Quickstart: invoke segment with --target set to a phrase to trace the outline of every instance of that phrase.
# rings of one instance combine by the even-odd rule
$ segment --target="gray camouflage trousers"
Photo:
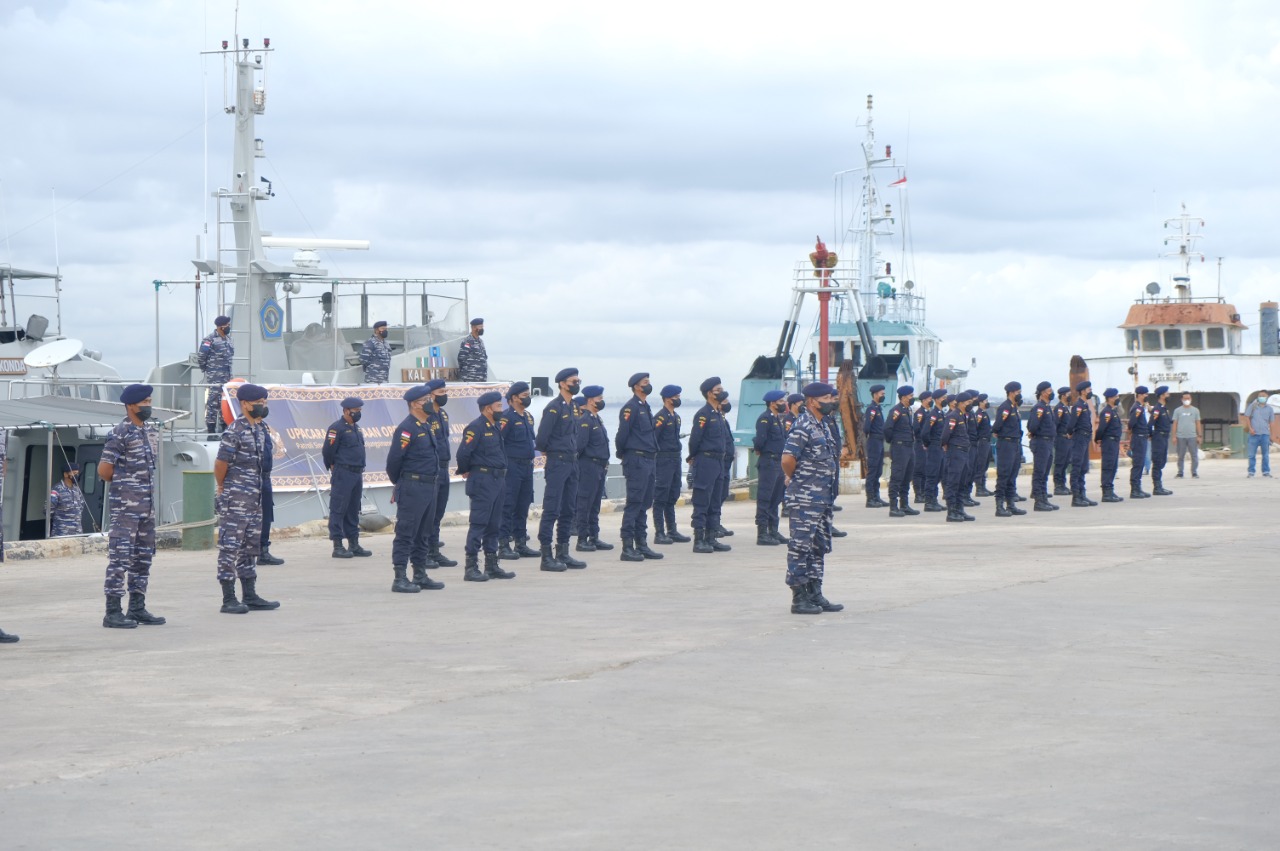
[[[260,553],[262,521],[262,513],[260,509],[245,512],[239,511],[237,507],[219,515],[217,577],[220,582],[234,579],[238,576],[242,579],[256,579],[256,560]]]
[[[818,505],[790,505],[786,507],[789,524],[789,541],[787,551],[787,564],[786,585],[793,587],[816,580],[821,582],[824,574],[825,554],[832,551],[831,519],[832,513],[830,507]]]
[[[156,548],[155,522],[153,514],[142,518],[116,515],[112,517],[111,525],[108,535],[108,561],[104,589],[105,596],[123,597],[126,593],[126,574],[128,574],[127,591],[146,594],[152,561]]]

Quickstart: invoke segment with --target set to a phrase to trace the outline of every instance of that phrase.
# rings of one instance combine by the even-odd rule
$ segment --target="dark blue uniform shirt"
[[[1118,439],[1122,436],[1122,427],[1121,420],[1118,410],[1112,406],[1104,406],[1099,413],[1099,422],[1095,438],[1100,441],[1107,438]]]
[[[433,405],[434,411],[427,411],[428,423],[434,438],[437,455],[438,466],[448,466],[451,457],[449,416],[442,408]]]
[[[993,432],[996,437],[1020,440],[1023,432],[1021,420],[1017,406],[1011,401],[1007,399],[997,408]]]
[[[497,423],[490,423],[484,416],[480,416],[467,425],[464,430],[457,454],[457,470],[459,474],[468,473],[476,468],[503,469],[507,467],[506,454],[504,450],[502,436]]]
[[[1066,437],[1071,435],[1074,425],[1074,416],[1072,407],[1061,401],[1054,407],[1054,411],[1056,426],[1056,434]]]
[[[1056,435],[1056,426],[1053,408],[1046,402],[1037,402],[1030,414],[1027,425],[1027,431],[1033,438],[1042,439],[1053,439]]]
[[[615,446],[619,454],[630,451],[653,453],[657,451],[657,441],[651,408],[648,402],[635,395],[624,404],[619,414],[619,424],[615,439]]]
[[[366,462],[366,453],[364,436],[358,425],[349,423],[342,418],[329,426],[322,451],[322,457],[326,470],[337,464],[364,469]]]
[[[440,464],[433,427],[429,421],[420,421],[410,414],[395,429],[388,452],[386,473],[394,485],[398,483],[402,474],[414,474],[424,476],[434,476],[438,473]]]
[[[1172,418],[1169,414],[1165,405],[1157,402],[1152,407],[1150,418],[1150,424],[1153,434],[1161,436],[1167,437],[1171,434],[1173,426]]]
[[[778,414],[766,411],[759,416],[756,422],[755,435],[753,439],[753,448],[759,453],[780,456],[787,438],[788,430],[782,419]]]
[[[1150,436],[1150,427],[1148,422],[1146,410],[1144,405],[1135,401],[1131,407],[1128,421],[1130,433],[1136,436]]]
[[[942,436],[940,440],[941,444],[949,449],[969,449],[970,441],[967,414],[954,407],[947,415],[944,421],[944,427]]]
[[[913,438],[912,425],[912,411],[900,402],[892,408],[886,422],[885,429],[885,441],[911,443]]]
[[[984,441],[989,443],[993,430],[991,419],[986,410],[980,410],[976,407],[972,410],[976,413],[978,420],[978,425],[977,438],[980,442]]]
[[[664,406],[654,417],[654,424],[658,451],[668,452],[672,451],[679,452],[681,448],[680,438],[681,418],[676,411],[668,410]]]
[[[708,404],[702,407],[694,417],[689,440],[689,451],[691,456],[706,453],[723,456],[732,449],[732,444],[728,437],[730,433],[723,415]]]
[[[502,412],[498,420],[498,425],[507,458],[514,460],[531,460],[535,455],[534,436],[534,419],[528,411],[517,412],[510,407]]]
[[[577,433],[579,425],[579,410],[576,404],[559,396],[544,408],[536,435],[535,444],[538,450],[544,453],[567,453],[575,455],[579,450]]]
[[[869,438],[884,438],[884,420],[881,405],[873,402],[867,405],[863,422],[863,433]]]
[[[1072,406],[1070,414],[1071,420],[1071,436],[1074,438],[1080,435],[1090,436],[1092,426],[1092,413],[1085,399],[1079,399]]]
[[[584,407],[579,409],[579,442],[581,457],[607,462],[610,456],[607,433],[603,423],[597,413]]]

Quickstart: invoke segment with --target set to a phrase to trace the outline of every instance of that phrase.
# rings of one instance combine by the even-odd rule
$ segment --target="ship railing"
[[[891,276],[882,276],[865,285],[861,283],[855,267],[841,263],[826,271],[827,288],[839,299],[858,297],[863,313],[869,320],[918,325],[924,325],[926,317],[924,297],[913,293]],[[793,290],[818,293],[823,289],[820,272],[808,260],[797,263],[793,277]]]
[[[55,396],[118,404],[123,390],[135,382],[123,379],[51,377],[15,379],[6,382],[7,398],[11,400],[45,396]],[[172,432],[179,433],[204,431],[203,414],[206,396],[211,385],[180,383],[153,383],[152,407],[171,410],[181,414],[167,426]],[[125,416],[121,408],[121,420]]]
[[[1200,296],[1202,297],[1172,295],[1163,297],[1147,295],[1134,300],[1136,304],[1226,304],[1225,298],[1221,296]]]

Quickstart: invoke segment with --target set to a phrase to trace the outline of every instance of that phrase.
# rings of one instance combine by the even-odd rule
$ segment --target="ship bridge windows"
[[[1165,329],[1163,332],[1163,345],[1166,350],[1176,350],[1182,348],[1182,331],[1179,329]]]
[[[1132,352],[1138,349],[1139,345],[1139,331],[1136,329],[1126,329],[1125,334],[1126,351]]]
[[[1143,351],[1161,351],[1161,334],[1159,329],[1147,329],[1145,328],[1141,330],[1141,339]]]
[[[1211,349],[1221,349],[1226,348],[1225,329],[1220,327],[1213,327],[1206,330],[1207,347]]]
[[[1204,341],[1204,332],[1200,329],[1192,329],[1185,332],[1184,337],[1185,348],[1188,350],[1202,350],[1205,348]]]

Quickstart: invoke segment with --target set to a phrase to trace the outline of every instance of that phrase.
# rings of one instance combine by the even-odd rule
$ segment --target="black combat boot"
[[[591,541],[591,535],[579,535],[575,549],[582,552],[594,552],[596,548]]]
[[[615,548],[613,544],[601,541],[597,535],[593,535],[591,538],[591,543],[596,551],[609,551]]]
[[[242,578],[241,583],[243,591],[243,603],[249,610],[273,610],[280,607],[280,603],[276,601],[269,601],[259,596],[256,592],[256,577],[254,578]]]
[[[1113,488],[1104,488],[1103,491],[1102,502],[1107,503],[1117,503],[1122,502],[1125,500],[1116,494]]]
[[[927,512],[940,512],[948,510],[944,506],[940,504],[936,497],[930,497],[926,499],[924,511]]]
[[[625,537],[622,540],[622,550],[620,554],[620,560],[627,562],[640,562],[644,561],[644,556],[637,551],[633,539]]]
[[[587,563],[577,559],[570,554],[570,549],[567,541],[557,543],[556,555],[557,559],[570,569],[583,569],[587,567]]]
[[[654,538],[654,543],[660,545],[674,543],[665,533],[665,520],[661,511],[654,509],[653,514]]]
[[[272,555],[268,547],[262,549],[257,561],[257,565],[283,565],[285,561]]]
[[[1140,485],[1135,488],[1131,488],[1131,499],[1140,499],[1151,498],[1152,494],[1146,492],[1142,490]]]
[[[918,491],[916,491],[912,500],[912,503],[917,504],[924,504],[925,500],[924,496]],[[904,499],[902,504],[907,505],[906,500]]]
[[[529,538],[523,535],[516,540],[515,550],[518,556],[522,558],[537,557],[541,554],[527,545]]]
[[[1055,496],[1074,496],[1074,495],[1070,488],[1063,484],[1055,484],[1053,494]]]
[[[958,505],[953,502],[949,502],[946,509],[947,513],[946,522],[964,522],[964,517]]]
[[[1057,506],[1055,506],[1049,502],[1045,494],[1033,494],[1034,504],[1033,511],[1049,511],[1056,510]]]
[[[353,557],[352,553],[344,547],[342,539],[333,539],[333,544],[332,557],[335,558],[348,559]]]
[[[1008,517],[1013,516],[1007,503],[1003,498],[997,497],[995,501],[995,517]]]
[[[445,588],[445,583],[433,580],[428,575],[426,565],[414,564],[412,567],[412,577],[411,582],[422,590],[439,590]]]
[[[890,501],[890,508],[889,517],[898,518],[905,516],[905,515],[901,507],[902,499],[899,497],[893,497]]]
[[[129,597],[128,617],[141,625],[162,625],[166,623],[166,618],[155,616],[145,609],[145,594],[138,592],[130,592]]]
[[[707,541],[714,552],[724,552],[731,551],[731,546],[720,541],[717,536],[712,533],[708,532],[707,537]]]
[[[673,543],[687,543],[691,541],[691,538],[679,532],[674,522],[674,521],[668,523],[667,534]]]
[[[815,605],[819,607],[825,612],[837,612],[845,609],[843,604],[833,603],[826,599],[822,592],[822,580],[813,580],[808,583],[809,599]]]
[[[506,560],[512,560],[519,559],[520,555],[513,549],[511,538],[503,538],[498,553],[498,558]]]
[[[1017,506],[1015,501],[1007,501],[1006,506],[1011,515],[1018,516],[1027,514],[1027,511]]]
[[[995,493],[987,488],[984,481],[979,483],[975,491],[975,495],[979,497],[991,497],[995,495]]]
[[[393,568],[395,577],[391,588],[392,592],[401,593],[419,593],[421,590],[418,585],[410,581],[406,576],[406,565],[394,565]]]
[[[793,598],[791,608],[791,613],[795,614],[814,615],[822,613],[822,608],[814,603],[811,599],[807,584],[802,584],[791,587]]]
[[[634,545],[635,549],[643,558],[651,560],[656,560],[664,558],[664,554],[657,552],[649,546],[646,535],[641,535],[635,539]]]
[[[967,494],[964,494],[961,499],[961,503],[966,507],[979,507],[981,503]]]
[[[453,567],[458,565],[458,562],[443,555],[440,550],[440,544],[437,543],[430,546],[429,553],[431,557],[439,566],[446,567]]]
[[[908,504],[906,499],[904,498],[900,500],[900,509],[904,515],[911,516],[919,515],[921,512]]]
[[[562,572],[567,569],[566,565],[554,556],[551,545],[545,544],[541,544],[541,560],[540,569],[543,571]]]
[[[1015,492],[1014,493],[1012,499],[1010,500],[1011,508],[1013,503],[1019,502],[1023,502],[1027,501],[1027,498],[1019,495]]]
[[[769,525],[769,531],[773,538],[781,545],[788,546],[790,542],[788,538],[779,533],[779,519],[773,519]]]
[[[692,550],[695,553],[711,553],[715,551],[709,542],[709,537],[707,530],[694,528],[694,538]]]
[[[511,579],[516,577],[515,572],[503,570],[499,564],[499,558],[497,554],[491,553],[485,553],[485,575],[492,579]]]
[[[1172,495],[1173,492],[1163,487],[1162,482],[1155,482],[1152,494],[1161,496]]]
[[[138,627],[137,621],[122,613],[122,598],[109,594],[106,598],[106,613],[103,620],[103,627],[108,628],[114,628],[130,629]],[[234,589],[232,595],[234,599]]]
[[[657,545],[669,545],[675,543],[675,540],[663,529],[655,529],[654,543]]]
[[[1071,504],[1072,507],[1089,507],[1095,504],[1093,501],[1087,499],[1082,492],[1073,492],[1073,496]]]
[[[758,531],[756,544],[759,546],[777,546],[778,542],[769,534],[769,529],[767,524],[761,524],[756,527]]]
[[[718,538],[721,537],[728,537],[733,536],[735,532],[726,528],[722,525],[718,525],[714,532],[714,536]]]
[[[0,631],[0,643],[15,643],[19,641],[19,636],[12,634],[8,634],[1,630]]]
[[[868,499],[866,505],[870,508],[881,508],[888,507],[889,503],[884,500],[880,497],[878,488]]]
[[[488,576],[478,568],[478,554],[465,554],[465,564],[464,581],[479,582],[483,582],[488,581]]]
[[[836,527],[832,524],[830,527],[830,532],[833,538],[840,538],[847,537],[848,533]]]
[[[236,595],[235,580],[220,580],[223,593],[223,600],[220,613],[239,614],[243,614],[249,611],[248,607],[238,600]]]
[[[368,557],[372,556],[372,552],[361,547],[358,543],[359,539],[357,535],[349,539],[350,549],[352,556],[357,557]]]

